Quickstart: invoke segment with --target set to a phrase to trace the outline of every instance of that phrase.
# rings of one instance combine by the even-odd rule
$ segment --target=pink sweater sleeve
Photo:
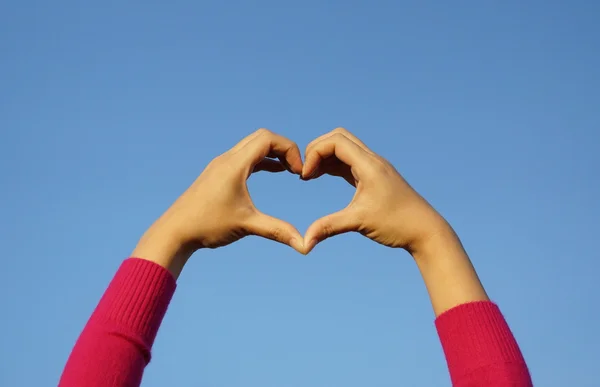
[[[136,387],[140,385],[144,369],[150,360],[150,351],[160,325],[176,287],[175,281],[169,272],[160,266],[145,260],[131,258],[124,261],[81,334],[69,358],[60,381],[59,387]],[[453,385],[457,387],[478,386],[495,387],[531,387],[532,383],[527,367],[512,333],[497,306],[490,302],[476,302],[458,306],[439,316],[436,324],[446,357]]]
[[[156,264],[142,259],[131,258],[124,261],[96,308],[76,343],[69,358],[58,387],[131,387],[140,385],[144,369],[150,360],[150,350],[176,286],[175,280],[168,271]]]
[[[527,366],[517,343],[508,325],[496,304],[489,302],[473,302],[457,306],[444,313],[437,318],[436,325],[446,358],[453,386],[458,387],[477,386],[494,387],[532,387],[532,381]]]

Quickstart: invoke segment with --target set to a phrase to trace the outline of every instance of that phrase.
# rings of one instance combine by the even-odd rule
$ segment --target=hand
[[[370,150],[366,145],[345,129],[339,128],[316,139],[307,146],[302,174],[302,178],[306,180],[314,179],[324,174],[342,177],[356,188],[356,193],[348,206],[340,211],[326,216],[314,222],[307,230],[304,241],[306,254],[313,249],[316,244],[332,236],[347,232],[356,231],[383,245],[404,248],[412,254],[424,243],[433,236],[451,231],[450,227],[439,213],[406,182],[390,163]]]
[[[292,141],[263,129],[259,129],[225,153],[212,160],[199,177],[152,226],[141,240],[133,254],[136,257],[152,260],[168,268],[177,277],[184,263],[194,251],[200,248],[215,248],[229,244],[248,235],[257,235],[289,245],[301,253],[304,249],[302,236],[291,224],[262,213],[254,206],[247,188],[246,181],[253,172],[263,170],[273,172],[290,171],[299,175],[302,170],[302,162],[300,152],[296,144]],[[277,157],[280,161],[272,160]]]

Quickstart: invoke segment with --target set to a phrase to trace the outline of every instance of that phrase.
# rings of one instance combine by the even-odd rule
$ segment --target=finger
[[[319,219],[309,226],[304,237],[304,244],[305,254],[307,254],[314,248],[316,244],[321,242],[326,239],[336,235],[349,232],[358,231],[361,223],[358,214],[348,207],[347,208]]]
[[[350,185],[356,187],[356,180],[352,174],[349,166],[345,164],[335,157],[330,157],[320,161],[316,169],[312,173],[309,179],[302,179],[305,180],[310,180],[317,179],[325,174],[344,178]]]
[[[312,141],[307,146],[305,150],[305,154],[309,152],[310,148],[315,144],[326,138],[327,138],[337,133],[344,135],[354,142],[366,151],[370,153],[374,153],[360,140],[354,135],[350,132],[344,128],[339,127],[319,137]]]
[[[254,166],[253,173],[261,171],[273,172],[275,173],[284,171],[289,170],[286,166],[279,161],[266,158]]]
[[[241,140],[233,147],[230,150],[231,153],[234,153],[238,151],[256,137],[258,137],[262,133],[268,130],[263,128],[262,128],[255,131],[247,136]]]
[[[290,224],[274,217],[267,215],[257,210],[255,214],[248,219],[245,227],[249,234],[259,236],[288,245],[300,253],[304,253],[304,249],[303,238],[296,228]]]
[[[326,159],[333,156],[352,168],[353,173],[360,173],[361,165],[366,161],[369,154],[361,147],[344,135],[339,133],[336,133],[323,139],[311,147],[305,155],[304,168],[303,166],[302,177],[305,179],[310,179],[321,162]]]
[[[370,153],[374,153],[367,147],[368,146],[352,133],[346,129],[341,127],[338,127],[332,131],[332,134],[337,133],[343,134],[344,135],[354,142],[366,151]]]
[[[264,130],[261,134],[255,137],[237,152],[243,158],[243,162],[247,164],[251,172],[255,165],[269,155],[277,156],[283,164],[288,166],[293,173],[300,174],[302,171],[302,161],[299,148],[296,143],[284,137],[268,131]]]
[[[279,161],[284,167],[287,170],[291,173],[295,173],[285,158],[277,155],[275,152],[271,151],[266,157],[267,158],[273,159],[277,158]]]

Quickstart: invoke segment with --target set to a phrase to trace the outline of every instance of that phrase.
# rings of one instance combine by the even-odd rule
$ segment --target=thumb
[[[322,217],[309,226],[304,237],[304,242],[305,254],[308,254],[318,243],[330,237],[344,233],[358,231],[360,226],[359,218],[356,213],[349,208],[346,208],[335,213]]]
[[[250,234],[263,237],[272,240],[285,244],[293,248],[300,253],[304,253],[303,238],[297,229],[290,224],[277,218],[265,214],[257,210],[247,221],[245,227]]]

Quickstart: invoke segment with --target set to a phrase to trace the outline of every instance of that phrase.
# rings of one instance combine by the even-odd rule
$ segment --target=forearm
[[[500,387],[509,386],[528,387],[532,385],[528,369],[519,347],[507,323],[496,304],[490,302],[486,293],[469,258],[455,233],[448,227],[447,231],[437,234],[413,254],[428,290],[436,317],[436,325],[446,358],[452,381],[454,386],[476,386]]]
[[[165,215],[162,216],[146,231],[138,243],[131,255],[154,263],[168,270],[176,281],[177,280],[189,258],[197,250],[197,246],[190,246],[181,242],[181,238],[178,238],[172,227],[164,224],[169,222],[164,219]]]
[[[144,368],[150,360],[150,351],[156,335],[176,286],[173,276],[163,268],[152,262],[140,259],[128,259],[123,262],[78,339],[66,365],[59,385],[63,387],[88,386],[132,387],[140,384]]]
[[[489,299],[481,282],[471,262],[458,237],[448,225],[444,230],[436,234],[418,247],[412,254],[424,280],[436,317],[456,306],[475,301],[488,301]]]

